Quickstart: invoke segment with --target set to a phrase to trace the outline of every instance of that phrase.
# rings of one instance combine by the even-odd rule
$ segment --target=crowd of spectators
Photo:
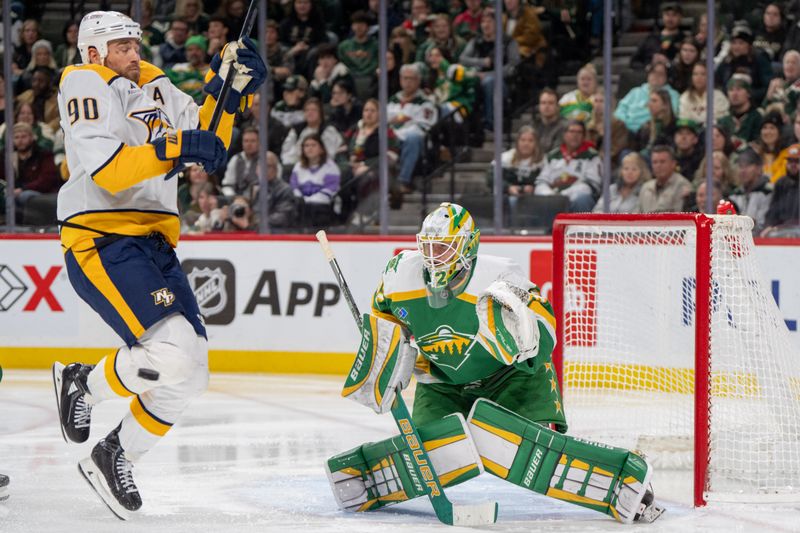
[[[655,30],[643,38],[620,77],[621,92],[604,95],[593,58],[599,48],[600,20],[596,2],[504,0],[503,14],[495,13],[493,3],[479,0],[400,0],[387,2],[389,104],[383,111],[377,103],[379,54],[377,1],[284,0],[270,1],[265,32],[270,75],[265,103],[257,95],[251,108],[237,115],[227,168],[211,176],[198,167],[189,167],[180,179],[179,207],[186,232],[247,231],[258,227],[259,175],[267,175],[269,226],[284,231],[375,221],[379,203],[378,162],[386,156],[391,179],[390,204],[394,207],[425,184],[421,178],[437,162],[454,156],[448,149],[452,144],[481,146],[487,133],[511,123],[494,124],[495,17],[502,16],[503,97],[510,110],[532,108],[533,121],[508,135],[510,141],[501,158],[503,189],[513,211],[522,195],[565,196],[570,211],[602,211],[603,145],[609,142],[612,160],[611,212],[705,210],[705,173],[706,81],[711,75],[715,83],[714,104],[713,198],[732,201],[740,212],[754,217],[757,235],[798,223],[798,160],[800,156],[800,20],[780,2],[758,2],[740,13],[721,13],[714,36],[714,73],[707,72],[705,14],[685,14],[680,3],[660,2]],[[14,106],[13,163],[17,177],[14,191],[0,191],[14,196],[23,224],[43,217],[24,218],[31,205],[50,214],[55,193],[68,176],[56,97],[60,71],[81,61],[77,47],[78,21],[69,21],[54,41],[43,39],[39,23],[17,9],[12,39],[14,96],[4,94],[5,84],[0,82],[0,107]],[[243,0],[179,0],[171,2],[142,1],[143,58],[161,68],[174,84],[201,103],[209,59],[240,32],[247,6]],[[262,104],[269,114],[267,168],[259,168],[259,114]],[[386,112],[388,152],[379,152],[380,113]],[[575,75],[575,88],[558,94],[558,75]],[[604,139],[604,102],[611,100],[611,139]],[[8,133],[0,117],[0,139]]]

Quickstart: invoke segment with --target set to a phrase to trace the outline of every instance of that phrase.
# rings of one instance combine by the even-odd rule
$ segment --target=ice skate
[[[654,493],[652,486],[648,486],[646,492],[641,501],[638,512],[634,516],[634,522],[651,523],[660,517],[664,513],[665,508],[655,502]]]
[[[10,480],[8,476],[0,474],[0,501],[3,501],[9,498],[8,488]]]
[[[98,495],[114,514],[122,520],[130,519],[130,513],[138,510],[142,504],[138,489],[135,484],[132,475],[132,463],[128,461],[120,444],[118,434],[119,426],[94,447],[90,456],[79,462],[79,470]]]
[[[62,435],[66,442],[82,443],[87,441],[90,433],[91,413],[92,406],[87,402],[85,397],[88,392],[87,381],[88,375],[95,366],[76,363],[65,366],[56,361],[53,366],[53,379],[60,424]]]

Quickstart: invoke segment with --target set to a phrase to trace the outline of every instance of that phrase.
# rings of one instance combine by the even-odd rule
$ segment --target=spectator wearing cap
[[[677,170],[677,163],[674,152],[669,145],[656,145],[651,151],[651,160],[652,172],[654,179],[645,183],[642,187],[639,197],[637,212],[645,213],[666,212],[678,212],[682,210],[686,198],[692,191],[691,183],[681,174]]]
[[[751,80],[748,74],[733,74],[727,85],[727,89],[730,106],[729,114],[719,120],[719,124],[729,132],[736,149],[756,139],[758,135],[762,118],[761,113],[752,106],[751,89]]]
[[[602,185],[600,174],[601,161],[598,152],[586,138],[586,127],[583,122],[576,120],[569,121],[563,136],[563,143],[557,148],[548,153],[543,167],[536,181],[534,193],[538,195],[563,195],[570,199],[570,212],[588,212],[594,207]]]
[[[786,26],[781,11],[781,6],[776,2],[770,2],[764,8],[762,18],[759,26],[755,33],[753,44],[754,48],[762,50],[766,53],[771,63],[778,65],[783,53],[783,45],[786,38]]]
[[[35,196],[57,192],[63,183],[53,158],[53,154],[38,147],[35,141],[33,131],[30,124],[20,122],[13,125],[13,140],[14,152],[12,156],[12,162],[15,173],[15,180],[13,193],[17,207],[23,208]],[[1,168],[0,173],[0,180],[6,181],[5,168]]]
[[[800,53],[796,50],[787,50],[783,56],[782,65],[783,77],[777,77],[772,79],[768,88],[762,107],[765,108],[773,104],[780,104],[787,115],[793,115],[797,107],[798,97],[800,97]]]
[[[683,12],[679,2],[663,2],[661,6],[661,28],[647,36],[637,49],[629,62],[632,69],[641,69],[655,61],[669,64],[678,53],[680,44],[686,36],[680,28],[681,19]]]
[[[420,62],[425,60],[427,51],[435,47],[440,49],[446,57],[456,60],[460,57],[466,46],[466,42],[461,38],[452,34],[450,20],[446,14],[437,14],[433,18],[429,25],[430,37],[423,42],[417,47],[416,54],[416,61]]]
[[[485,129],[492,131],[494,127],[494,64],[495,26],[495,11],[491,7],[483,10],[480,28],[480,34],[469,41],[461,54],[459,59],[460,63],[469,68],[475,69],[480,80],[481,90],[483,98],[483,124]],[[504,35],[502,39],[503,53],[502,70],[504,79],[510,80],[520,60],[519,50],[516,41]],[[507,96],[508,84],[503,83],[503,97]]]
[[[339,80],[347,80],[351,87],[355,84],[347,66],[338,60],[336,46],[329,43],[324,43],[318,47],[318,63],[314,71],[314,76],[310,84],[310,92],[311,96],[318,98],[326,105],[330,103],[332,89],[335,82]]]
[[[267,60],[270,70],[271,77],[277,82],[282,82],[288,78],[294,72],[295,64],[293,55],[289,53],[289,48],[280,42],[279,35],[278,24],[273,20],[268,20],[266,24],[265,37],[267,52]]]
[[[436,106],[425,94],[421,89],[422,75],[419,64],[408,64],[402,66],[400,70],[400,78],[401,90],[390,97],[387,107],[387,118],[389,125],[401,142],[400,163],[398,178],[401,187],[410,190],[417,163],[423,152],[426,134],[436,122],[437,116]]]
[[[288,128],[304,122],[303,105],[308,87],[308,83],[304,77],[299,75],[291,75],[286,81],[283,86],[283,98],[275,104],[271,111],[271,117],[279,121]]]
[[[762,236],[766,236],[778,226],[795,225],[799,224],[800,202],[798,195],[800,176],[800,144],[794,144],[787,149],[785,174],[775,182],[769,208],[765,216],[765,222],[766,228],[762,231]]]
[[[175,64],[187,62],[185,47],[187,41],[189,37],[189,31],[187,21],[180,19],[173,19],[170,25],[170,28],[166,36],[165,41],[159,48],[159,59],[161,68],[165,70],[172,68]]]
[[[48,67],[38,66],[33,69],[31,76],[31,88],[16,97],[17,104],[26,103],[31,104],[37,121],[41,121],[47,124],[53,131],[57,131],[60,127],[60,116],[58,106],[57,95],[54,89],[53,83],[54,71]]]
[[[764,100],[770,81],[773,77],[772,67],[766,53],[759,49],[754,49],[753,44],[754,37],[750,28],[745,24],[736,24],[733,29],[731,35],[731,47],[728,55],[719,66],[716,71],[715,78],[717,85],[725,87],[730,79],[737,73],[749,74],[751,87],[751,100],[756,105]]]
[[[210,68],[206,59],[208,42],[206,38],[201,35],[193,35],[186,40],[185,47],[186,62],[176,64],[171,68],[165,70],[165,74],[176,87],[193,98],[198,104],[202,104],[204,97],[203,89],[205,84],[205,77]]]
[[[770,204],[772,189],[769,179],[763,172],[763,160],[759,154],[750,147],[739,154],[737,161],[739,186],[735,188],[730,197],[731,201],[735,204],[740,215],[750,216],[754,222],[753,235],[759,235],[764,227],[765,219]]]
[[[681,95],[679,100],[680,104],[679,114],[679,118],[687,120],[692,120],[699,123],[705,123],[707,118],[707,98],[706,94],[707,82],[707,69],[704,61],[698,61],[693,66],[690,86]],[[723,91],[715,88],[713,95],[713,101],[714,109],[713,114],[714,120],[718,120],[730,113],[730,105],[727,97]]]
[[[760,128],[758,138],[750,143],[750,147],[760,155],[763,161],[763,172],[773,183],[785,173],[786,143],[782,136],[782,131],[784,124],[783,117],[779,111],[770,111],[763,117]]]
[[[679,51],[670,65],[668,79],[670,85],[677,91],[681,93],[687,90],[691,85],[691,80],[693,67],[700,59],[700,51],[699,46],[693,38],[687,37],[679,44]]]
[[[643,84],[630,90],[619,103],[614,113],[615,117],[624,122],[629,131],[635,134],[651,118],[648,103],[650,99],[650,94],[663,88],[668,91],[673,111],[679,111],[679,94],[672,87],[667,84],[667,66],[663,63],[652,63],[647,68],[647,81]]]
[[[700,124],[694,121],[685,119],[680,119],[676,122],[676,126],[673,138],[675,149],[676,160],[678,164],[678,171],[687,178],[695,174],[704,155],[703,144],[699,142]]]
[[[375,72],[378,66],[378,44],[375,37],[369,35],[369,19],[364,11],[356,11],[351,17],[351,28],[353,36],[338,44],[338,55],[341,62],[346,66],[353,78],[356,95],[362,99],[371,97],[376,89],[376,81]]]

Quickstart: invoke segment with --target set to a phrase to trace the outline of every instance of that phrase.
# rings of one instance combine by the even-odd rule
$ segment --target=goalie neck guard
[[[79,26],[78,47],[83,64],[89,64],[89,48],[95,47],[103,61],[108,53],[108,42],[119,39],[131,38],[141,40],[141,29],[139,24],[124,14],[112,11],[94,11],[84,16]]]
[[[424,219],[420,232],[417,235],[417,244],[422,257],[425,270],[424,274],[430,306],[438,308],[446,305],[450,297],[459,293],[465,288],[476,259],[480,232],[475,225],[473,218],[466,209],[457,204],[444,202]]]

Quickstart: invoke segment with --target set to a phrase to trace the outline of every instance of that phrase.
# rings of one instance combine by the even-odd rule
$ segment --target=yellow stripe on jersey
[[[395,302],[411,300],[426,297],[427,294],[425,289],[416,289],[418,290],[405,291],[388,294],[385,295],[385,298]]]
[[[158,78],[165,75],[161,69],[150,63],[145,61],[140,61],[140,68],[139,87],[143,87],[145,84],[149,83]]]
[[[96,247],[85,251],[73,251],[76,262],[86,276],[115,309],[131,332],[136,338],[140,337],[145,330],[108,275],[102,263]]]
[[[226,148],[230,146],[235,115],[223,112],[216,131],[216,135],[222,140]],[[208,130],[216,103],[216,101],[211,95],[207,95],[202,105],[199,110],[199,119],[200,129]],[[213,73],[210,69],[208,73]]]
[[[135,393],[127,388],[121,381],[116,371],[115,367],[118,351],[113,354],[106,357],[102,363],[104,366],[104,375],[108,384],[113,391],[120,396],[127,397],[134,395]]]
[[[465,293],[460,293],[456,298],[474,305],[477,303],[477,296],[471,294]]]
[[[131,402],[130,406],[131,412],[138,423],[149,432],[159,437],[163,436],[171,429],[172,425],[158,419],[147,411],[142,404],[139,396],[136,396]]]
[[[97,64],[84,64],[80,65],[71,65],[66,67],[63,72],[60,79],[59,87],[61,86],[68,75],[76,71],[89,71],[94,72],[99,76],[107,83],[109,83],[119,76],[115,71],[103,65]]]
[[[545,319],[551,326],[555,331],[556,327],[556,320],[553,314],[543,305],[538,301],[534,299],[528,306],[532,310],[538,315]]]
[[[66,220],[71,223],[87,227],[102,232],[133,236],[145,236],[154,232],[161,233],[174,248],[177,244],[180,232],[180,220],[177,214],[157,212],[143,212],[131,210],[132,211],[98,211],[77,215]],[[99,237],[103,234],[90,231],[62,226],[61,231],[61,242],[65,249],[79,250],[83,248],[78,245],[94,238]],[[76,260],[81,261],[76,251]]]
[[[173,169],[174,161],[162,161],[156,155],[155,147],[149,143],[138,146],[129,146],[121,143],[116,152],[100,167],[91,173],[93,181],[99,186],[112,194],[116,194],[137,184],[148,179],[164,174]]]

